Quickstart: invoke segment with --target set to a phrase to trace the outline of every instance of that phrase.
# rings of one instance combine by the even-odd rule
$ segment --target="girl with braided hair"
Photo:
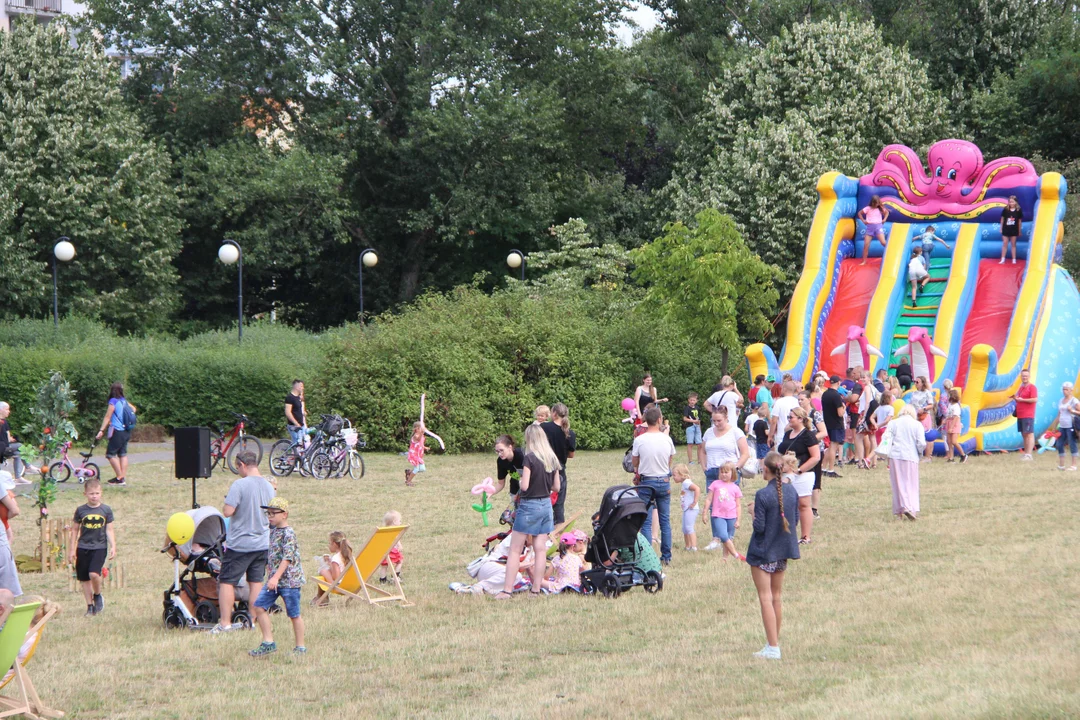
[[[758,594],[767,645],[753,655],[765,659],[781,659],[779,637],[782,615],[781,593],[783,581],[788,559],[799,559],[797,527],[799,517],[798,498],[793,486],[785,488],[782,480],[783,458],[778,452],[769,452],[763,462],[763,476],[767,484],[757,492],[749,510],[753,518],[753,532],[746,554],[746,561],[751,567],[752,576]]]

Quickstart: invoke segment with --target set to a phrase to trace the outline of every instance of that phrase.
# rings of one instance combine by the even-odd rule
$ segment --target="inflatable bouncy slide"
[[[950,138],[930,147],[927,169],[911,148],[893,144],[882,149],[870,173],[860,178],[827,172],[816,185],[819,199],[810,228],[803,269],[791,302],[785,345],[778,361],[771,348],[759,343],[746,348],[751,376],[788,373],[804,384],[818,368],[843,377],[847,368],[861,365],[873,373],[884,366],[893,374],[901,356],[907,356],[916,376],[926,375],[939,393],[946,378],[962,389],[964,445],[968,450],[999,451],[1023,447],[1013,414],[1020,372],[1026,368],[1038,390],[1035,428],[1037,437],[1055,421],[1062,382],[1080,380],[1080,292],[1059,263],[1067,183],[1058,172],[1038,175],[1029,161],[1008,156],[985,164],[980,150],[970,142]],[[929,260],[930,281],[912,304],[907,272],[916,238],[930,225],[949,247],[936,243]],[[872,240],[869,261],[862,265],[863,228],[855,216],[877,194],[890,213],[885,224],[886,246]],[[1009,197],[1016,196],[1023,214],[1016,261],[1001,263],[1000,220]]]

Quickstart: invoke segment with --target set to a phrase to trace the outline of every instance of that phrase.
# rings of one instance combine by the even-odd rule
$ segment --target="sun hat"
[[[267,506],[259,506],[265,510],[275,510],[285,512],[289,512],[289,504],[287,500],[281,497],[274,497]]]
[[[1062,389],[1072,389],[1074,388],[1074,384],[1069,381],[1067,381],[1062,384]]]
[[[573,532],[565,532],[560,537],[560,542],[567,545],[575,545],[578,540],[576,534]]]

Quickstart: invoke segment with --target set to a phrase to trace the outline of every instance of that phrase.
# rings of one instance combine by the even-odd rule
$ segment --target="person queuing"
[[[675,455],[675,448],[670,436],[662,431],[661,424],[662,414],[658,407],[652,406],[645,411],[645,420],[648,430],[634,439],[632,450],[633,466],[640,485],[649,488],[651,492],[650,506],[654,506],[657,510],[661,544],[660,560],[664,566],[671,562],[670,489],[671,465]],[[649,511],[640,532],[646,538],[651,538],[652,528],[652,513]]]
[[[811,499],[811,508],[812,514],[815,519],[819,517],[819,502],[821,493],[824,459],[828,452],[828,432],[823,419],[823,413],[812,406],[812,399],[808,393],[804,391],[798,395],[800,407],[807,415],[807,429],[813,433],[818,442],[821,460],[813,467],[814,483]]]
[[[767,645],[753,655],[765,659],[781,659],[779,640],[782,621],[782,587],[788,560],[798,559],[800,555],[797,541],[798,501],[791,487],[785,489],[782,479],[782,456],[775,452],[770,452],[763,461],[763,477],[768,484],[757,492],[748,510],[752,518],[753,531],[746,554],[746,562],[750,565],[752,577],[758,596]]]
[[[792,409],[798,406],[798,401],[795,395],[797,388],[794,382],[789,379],[783,382],[780,396],[773,405],[771,413],[769,443],[771,447],[775,447],[778,442],[782,439],[787,429],[788,417]]]
[[[714,392],[704,403],[706,410],[710,413],[714,412],[718,407],[723,406],[727,408],[727,418],[733,425],[737,423],[740,408],[744,405],[744,398],[733,379],[729,376],[725,375],[719,383],[720,389]]]
[[[803,532],[798,544],[809,544],[812,540],[811,532],[813,524],[812,497],[815,481],[815,467],[820,466],[821,458],[819,442],[805,411],[800,406],[791,410],[787,419],[788,423],[785,434],[776,448],[781,455],[791,452],[795,454],[798,463],[797,474],[792,484],[798,498],[797,505]]]
[[[832,478],[841,478],[835,469],[837,462],[843,463],[842,451],[845,440],[845,414],[843,397],[837,389],[840,385],[841,380],[836,374],[830,377],[830,387],[825,390],[821,396],[822,416],[830,442],[823,463],[823,475]]]
[[[940,437],[934,422],[935,414],[935,407],[934,396],[928,377],[920,376],[915,379],[915,391],[911,393],[910,403],[916,410],[917,418],[924,427],[926,443],[923,460],[928,461],[932,458],[933,444]]]
[[[916,520],[920,509],[919,484],[919,475],[921,456],[926,444],[924,428],[917,418],[917,412],[914,406],[907,404],[901,411],[898,417],[888,424],[885,435],[889,437],[889,472],[893,503],[892,507],[894,516]]]
[[[744,432],[737,427],[729,419],[726,406],[721,405],[711,416],[712,423],[703,435],[703,443],[698,452],[698,459],[705,472],[706,487],[719,478],[719,470],[727,462],[735,463],[736,469],[736,482],[740,484],[739,473],[750,457],[749,446]]]

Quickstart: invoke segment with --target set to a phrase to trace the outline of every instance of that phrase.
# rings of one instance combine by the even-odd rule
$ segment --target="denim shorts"
[[[1022,434],[1030,434],[1034,433],[1034,418],[1017,418],[1017,429]]]
[[[700,445],[702,442],[702,433],[699,425],[691,425],[685,429],[685,434],[686,444],[691,445]]]
[[[734,538],[735,530],[736,518],[730,518],[710,517],[713,537],[725,542]]]
[[[524,498],[519,500],[513,527],[513,531],[530,535],[550,534],[554,528],[552,503],[548,497],[544,498]]]
[[[284,603],[287,616],[292,619],[300,617],[301,609],[301,588],[293,588],[279,587],[275,590],[271,590],[264,585],[254,605],[258,608],[269,611],[279,596]]]

